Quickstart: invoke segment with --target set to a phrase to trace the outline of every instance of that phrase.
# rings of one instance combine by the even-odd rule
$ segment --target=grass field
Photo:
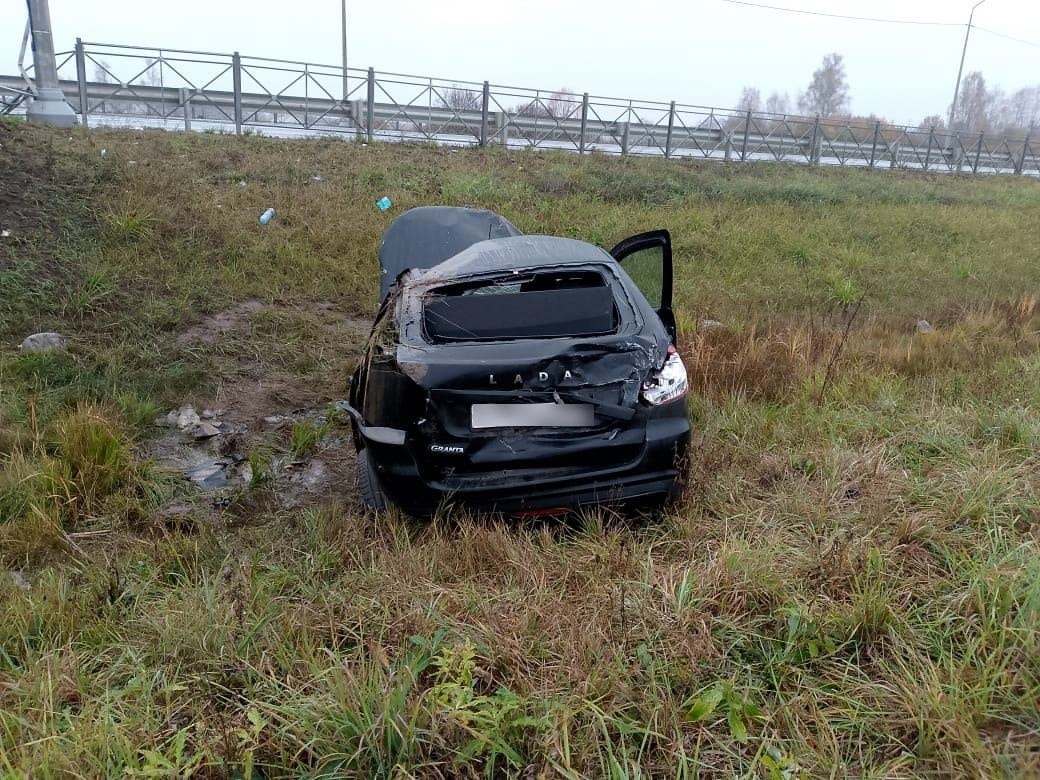
[[[8,122],[0,130],[0,290],[0,773],[4,776],[282,776],[765,777],[1023,777],[1040,771],[1040,183],[1031,180],[749,166],[170,133],[51,131]],[[343,420],[325,407],[345,394],[346,381],[377,300],[376,254],[381,230],[406,207],[434,203],[486,205],[527,231],[573,236],[607,246],[631,233],[666,226],[677,243],[676,297],[696,435],[687,499],[662,519],[620,518],[609,512],[536,525],[444,512],[431,523],[361,513]],[[189,449],[152,419],[185,404],[225,409],[250,475],[231,490],[202,493],[168,463]],[[68,350],[24,355],[17,346],[28,333],[55,330],[68,338]],[[396,202],[390,215],[373,207],[384,194]],[[279,211],[268,227],[256,223],[268,205]]]

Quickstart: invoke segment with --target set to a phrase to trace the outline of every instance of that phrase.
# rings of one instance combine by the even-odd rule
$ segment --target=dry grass
[[[1040,550],[1040,322],[1039,191],[1036,182],[717,166],[391,146],[132,133],[65,134],[5,127],[0,162],[17,172],[0,183],[15,241],[0,247],[0,554],[28,585],[0,571],[0,774],[31,775],[543,777],[1031,776],[1040,772]],[[218,395],[231,407],[316,406],[340,395],[358,343],[355,318],[371,313],[381,216],[371,203],[388,192],[400,208],[436,200],[498,207],[524,229],[574,235],[606,245],[628,233],[664,224],[677,237],[677,301],[697,435],[686,502],[663,519],[620,518],[605,510],[564,523],[514,524],[446,509],[434,523],[364,516],[353,499],[280,510],[271,500],[273,458],[306,456],[345,434],[339,421],[301,421],[250,453],[255,483],[222,513],[140,459],[139,444],[159,409]],[[26,332],[46,328],[69,336],[70,353],[19,356],[13,346]],[[164,524],[154,508],[170,495],[200,508],[194,523]],[[270,204],[280,213],[266,229],[254,220]],[[863,309],[842,341],[852,306],[865,293]],[[705,316],[723,321],[722,329],[697,328]]]

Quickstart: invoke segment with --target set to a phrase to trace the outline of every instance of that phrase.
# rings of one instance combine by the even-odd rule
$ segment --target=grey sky
[[[899,25],[831,19],[726,4],[718,0],[597,0],[593,2],[534,0],[476,3],[459,0],[348,0],[350,65],[407,73],[548,89],[564,86],[598,95],[677,101],[702,105],[733,106],[744,84],[760,88],[764,99],[772,90],[798,95],[825,54],[835,50],[845,55],[854,113],[876,113],[897,122],[915,122],[928,115],[947,111],[965,28]],[[174,2],[129,2],[125,0],[50,0],[58,50],[71,48],[76,36],[92,41],[227,52],[337,64],[340,58],[339,0],[178,0]],[[1034,47],[978,30],[973,32],[965,71],[982,70],[989,83],[1010,91],[1040,82],[1040,0],[987,0],[975,15],[978,26],[1037,43]],[[958,23],[966,22],[973,0],[873,0],[869,4],[818,0],[762,0],[777,5],[835,13]],[[25,15],[23,0],[0,0],[0,71],[13,74]]]

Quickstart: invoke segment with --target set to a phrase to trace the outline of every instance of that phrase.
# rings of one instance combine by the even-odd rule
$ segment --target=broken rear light
[[[685,397],[688,391],[688,381],[686,369],[674,346],[669,345],[667,358],[662,368],[651,373],[650,377],[643,383],[641,396],[644,400],[653,406],[660,406]]]

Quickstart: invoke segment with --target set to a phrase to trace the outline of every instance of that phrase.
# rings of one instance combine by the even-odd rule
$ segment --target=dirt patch
[[[255,514],[248,510],[258,502],[277,508],[300,508],[332,500],[355,501],[355,468],[353,444],[345,417],[335,412],[333,403],[346,397],[349,373],[370,328],[371,320],[347,314],[330,301],[306,302],[292,306],[249,299],[207,316],[178,333],[175,340],[182,347],[202,349],[213,357],[219,375],[213,377],[213,390],[194,405],[198,420],[181,430],[173,428],[142,445],[142,454],[186,479],[186,490],[173,503],[179,518],[186,514],[198,521],[217,512],[237,510],[242,519]],[[292,453],[292,429],[298,423],[323,431],[316,447],[301,456]],[[293,371],[284,364],[301,359],[307,368]],[[163,415],[156,422],[160,425],[177,425]],[[211,435],[198,436],[206,424]]]
[[[226,410],[230,420],[248,427],[255,427],[265,418],[277,415],[294,415],[321,405],[323,401],[330,401],[344,396],[346,385],[342,377],[327,377],[314,381],[305,380],[299,376],[280,371],[268,372],[250,370],[244,375],[220,381],[209,405],[210,408]]]
[[[176,341],[181,347],[205,349],[214,356],[216,364],[212,396],[199,400],[203,406],[213,409],[225,409],[234,423],[254,426],[265,417],[281,414],[297,414],[345,396],[350,371],[371,327],[371,319],[344,312],[331,301],[311,301],[290,305],[247,299],[221,311],[208,315],[177,334]]]
[[[201,321],[178,334],[176,341],[182,345],[203,344],[210,345],[215,344],[231,336],[240,336],[249,333],[252,326],[252,320],[255,313],[270,306],[254,298],[240,302],[229,308],[204,317]]]
[[[355,337],[367,335],[371,325],[371,319],[343,313],[332,301],[312,301],[293,306],[276,303],[270,303],[251,298],[239,302],[228,308],[206,316],[177,335],[176,340],[179,345],[215,345],[233,338],[247,336],[253,332],[258,318],[277,313],[293,313],[316,320],[326,328],[325,332],[337,333],[342,331]]]

